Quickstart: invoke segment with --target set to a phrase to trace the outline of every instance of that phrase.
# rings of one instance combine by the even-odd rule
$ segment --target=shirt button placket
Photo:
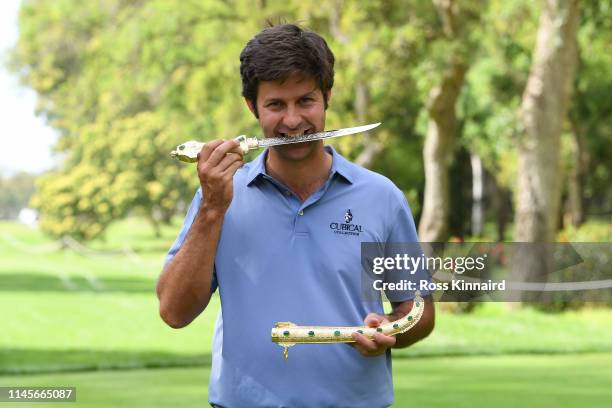
[[[306,228],[304,224],[305,222],[304,215],[304,211],[303,209],[299,209],[295,218],[295,232],[301,237],[307,237],[308,233]]]

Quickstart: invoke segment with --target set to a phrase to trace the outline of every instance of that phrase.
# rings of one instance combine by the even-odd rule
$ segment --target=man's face
[[[325,105],[322,92],[318,87],[314,79],[296,75],[292,75],[283,82],[277,81],[261,81],[258,88],[257,105],[260,125],[266,137],[293,136],[318,132],[324,130],[325,120]],[[299,143],[273,147],[280,157],[287,160],[298,161],[310,157],[315,151],[321,142],[316,142]]]

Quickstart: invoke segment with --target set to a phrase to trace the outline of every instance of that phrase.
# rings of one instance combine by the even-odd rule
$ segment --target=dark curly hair
[[[332,89],[334,80],[334,65],[335,59],[325,40],[315,32],[305,30],[294,24],[282,24],[266,28],[254,36],[246,45],[240,55],[240,71],[242,82],[242,95],[253,103],[255,110],[255,116],[258,117],[256,104],[259,81],[269,81],[284,80],[293,74],[298,73],[315,80],[323,94],[325,106],[327,110],[327,92]]]

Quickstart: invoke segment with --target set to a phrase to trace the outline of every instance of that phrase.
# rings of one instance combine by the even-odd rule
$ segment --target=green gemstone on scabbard
[[[340,336],[341,332],[340,334],[340,331],[336,330],[334,333],[335,336]]]
[[[288,331],[284,331],[283,334],[285,336],[289,336],[290,334],[290,332]]]
[[[378,332],[382,332],[384,330],[380,327],[379,327],[375,330]]]
[[[308,334],[308,336],[313,337],[315,335],[314,331],[309,331]]]

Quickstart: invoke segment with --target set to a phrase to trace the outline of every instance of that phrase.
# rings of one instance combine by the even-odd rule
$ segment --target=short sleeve
[[[165,257],[164,264],[164,268],[167,266],[182,246],[199,211],[202,199],[201,189],[198,189],[195,194],[189,207],[180,231],[178,235]],[[217,284],[216,271],[213,271],[213,275],[211,285],[211,293],[215,291],[218,285]]]
[[[385,272],[385,282],[396,283],[414,282],[415,289],[420,291],[422,297],[431,294],[423,285],[423,281],[431,282],[431,277],[429,273],[417,259],[424,256],[419,241],[414,220],[408,203],[403,193],[399,192],[400,198],[400,204],[392,220],[390,231],[385,243],[385,257],[395,257],[399,255],[402,259],[402,266],[408,265],[408,268],[391,269]],[[393,302],[400,302],[413,299],[415,296],[415,290],[387,290],[385,293],[388,299]],[[419,266],[413,267],[412,259],[417,261]]]

